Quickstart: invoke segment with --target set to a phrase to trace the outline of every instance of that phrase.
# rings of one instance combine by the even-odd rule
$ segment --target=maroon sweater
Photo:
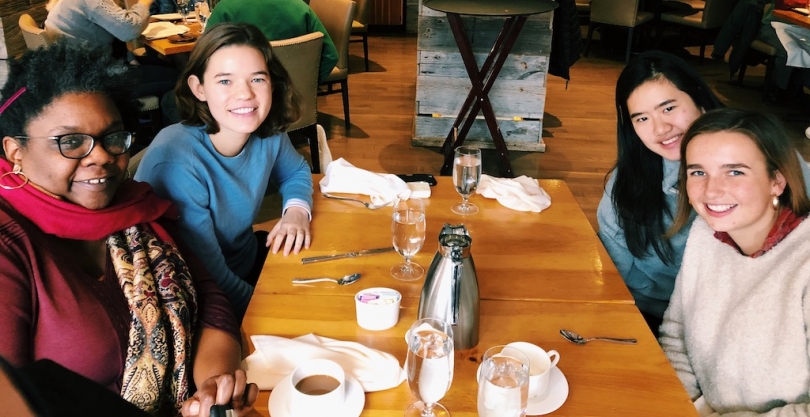
[[[0,355],[17,367],[39,359],[48,358],[119,393],[127,350],[130,314],[126,300],[108,256],[104,280],[86,274],[74,260],[57,249],[59,238],[46,234],[12,208],[4,199],[0,198]],[[197,334],[202,327],[220,328],[240,341],[239,330],[229,302],[196,258],[175,238],[176,243],[189,267],[197,293],[198,313]],[[175,237],[174,226],[164,221],[162,225]]]

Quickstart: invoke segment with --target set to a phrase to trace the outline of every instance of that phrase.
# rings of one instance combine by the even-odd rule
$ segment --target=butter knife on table
[[[350,258],[359,257],[360,256],[376,254],[394,251],[394,247],[382,247],[384,248],[379,248],[363,250],[358,251],[339,254],[318,256],[312,257],[302,258],[302,264],[306,264],[337,259]]]

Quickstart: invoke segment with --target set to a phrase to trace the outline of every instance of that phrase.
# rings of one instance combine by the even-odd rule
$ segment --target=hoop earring
[[[20,164],[14,164],[13,171],[5,173],[2,175],[0,175],[0,182],[6,177],[13,174],[18,176],[24,178],[24,181],[20,184],[16,186],[10,186],[0,183],[0,185],[0,187],[6,190],[15,190],[24,187],[29,181],[27,175],[22,172]]]
[[[125,180],[127,180],[131,178],[131,174],[129,170],[127,169],[126,168],[125,173],[126,171]]]
[[[774,196],[772,200],[772,205],[774,210],[778,210],[779,206],[779,198],[778,196]]]

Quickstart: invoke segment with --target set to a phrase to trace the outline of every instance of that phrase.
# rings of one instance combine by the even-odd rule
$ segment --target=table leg
[[[471,82],[471,90],[460,110],[456,120],[443,145],[444,161],[441,171],[441,175],[450,175],[452,171],[452,161],[455,148],[463,144],[467,134],[479,111],[483,113],[486,122],[499,156],[499,165],[501,176],[510,177],[514,176],[508,156],[508,151],[501,132],[498,126],[491,103],[487,95],[495,81],[506,59],[526,20],[526,16],[514,16],[507,18],[490,52],[480,70],[478,69],[470,43],[462,24],[460,15],[448,12],[447,17]],[[458,135],[453,134],[458,130]]]

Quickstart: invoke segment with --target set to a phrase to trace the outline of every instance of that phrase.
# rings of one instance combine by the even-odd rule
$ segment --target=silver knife
[[[384,248],[379,248],[363,250],[352,252],[340,254],[329,255],[310,257],[306,258],[302,258],[302,264],[306,264],[330,260],[336,259],[349,258],[359,257],[360,256],[376,254],[394,251],[394,247],[382,247]]]

